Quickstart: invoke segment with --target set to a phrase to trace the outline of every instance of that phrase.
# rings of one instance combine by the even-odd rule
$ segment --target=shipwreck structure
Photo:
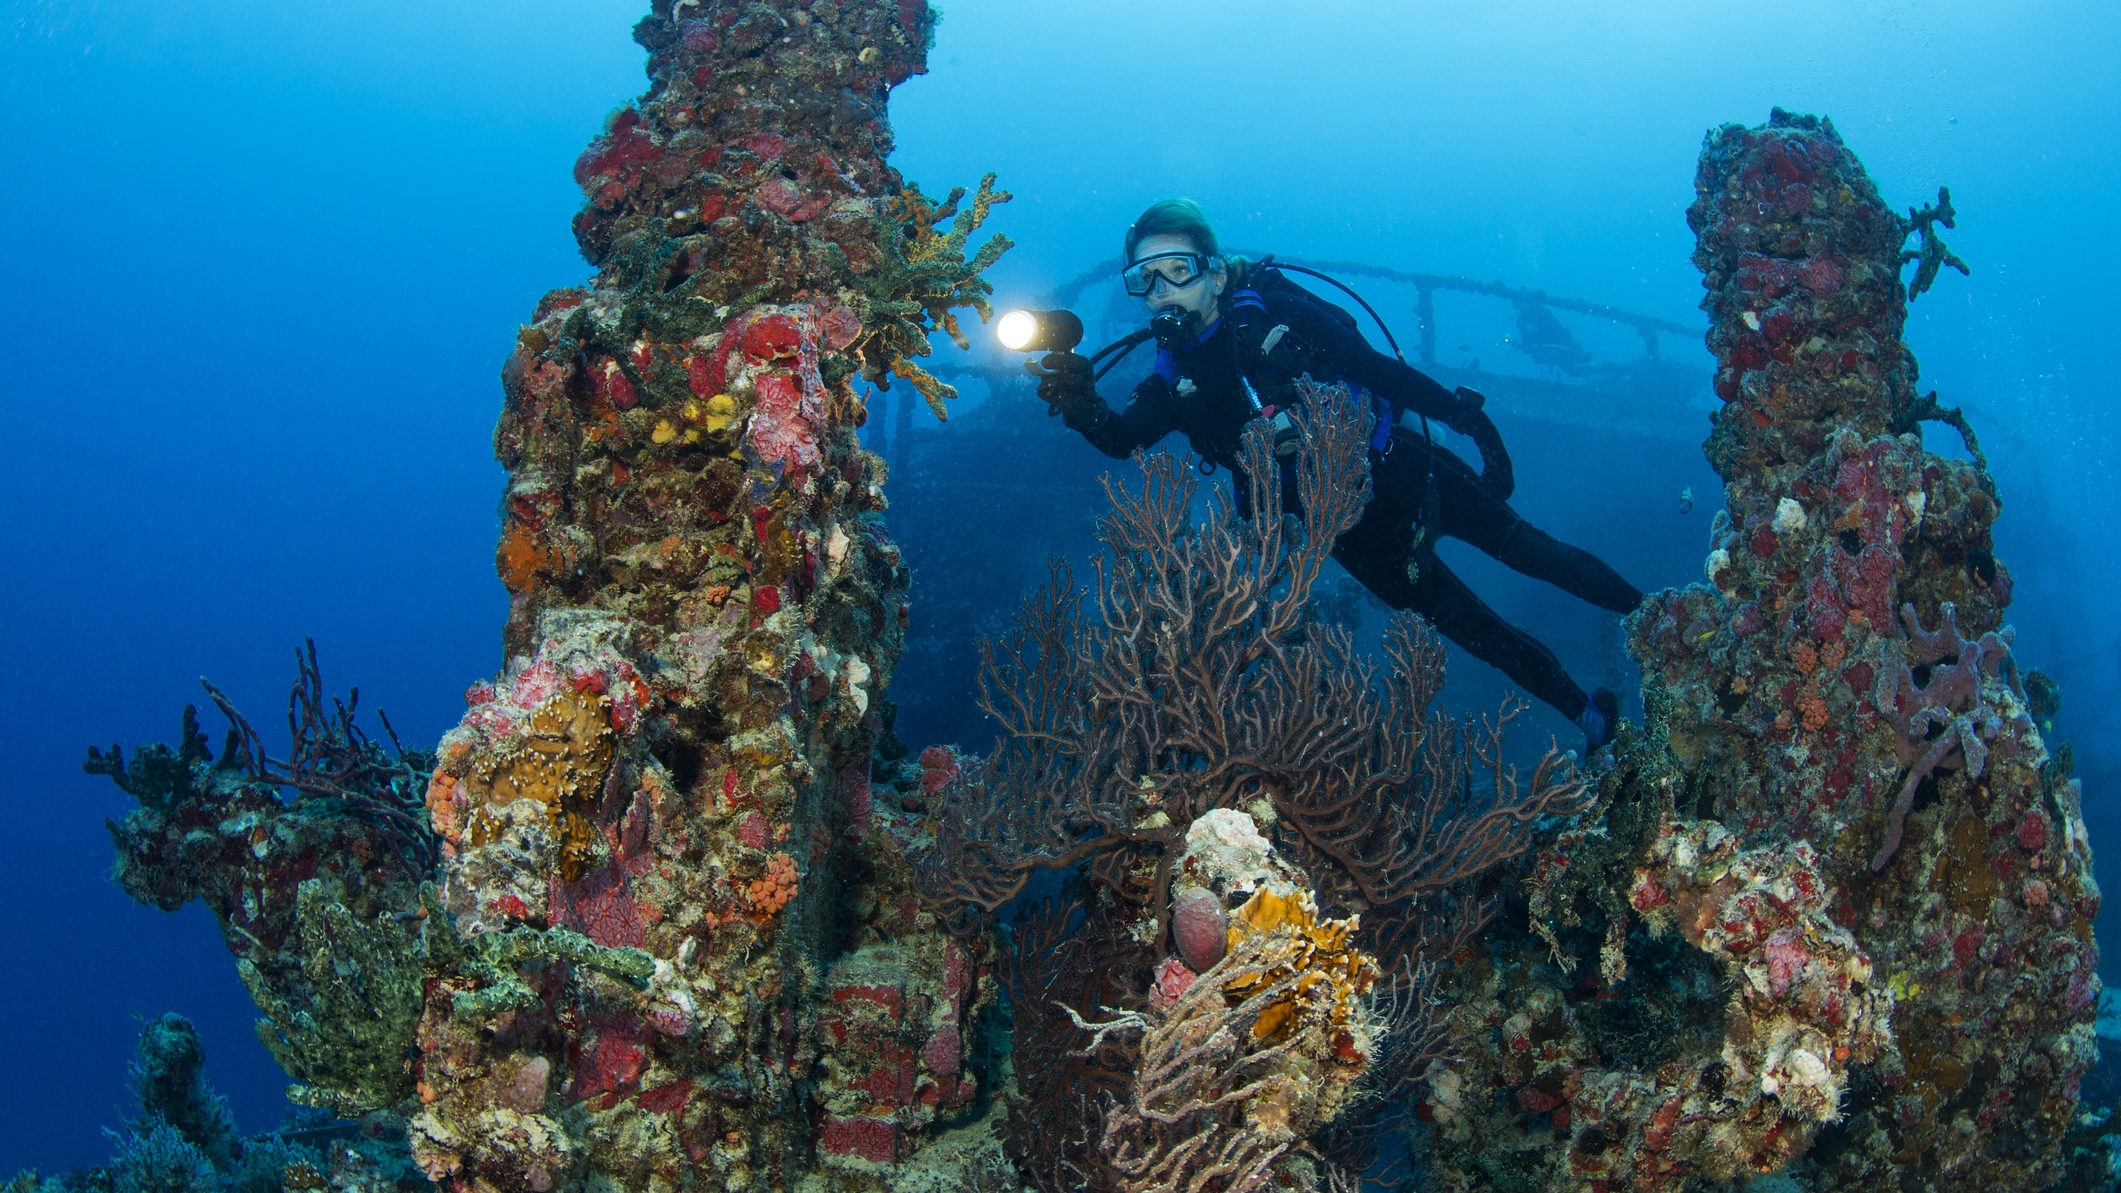
[[[1963,419],[1917,394],[1904,305],[1949,264],[1950,201],[1899,217],[1826,122],[1787,115],[1710,134],[1693,205],[1721,405],[1707,451],[1728,495],[1701,583],[1656,595],[1628,623],[1650,714],[1598,774],[1553,751],[1520,774],[1503,743],[1511,712],[1466,720],[1437,709],[1443,650],[1416,618],[1392,623],[1382,665],[1320,609],[1323,560],[1368,493],[1365,410],[1335,389],[1311,391],[1292,534],[1273,485],[1254,485],[1248,521],[1169,457],[1144,459],[1140,487],[1108,483],[1096,582],[1085,592],[1062,570],[984,650],[984,707],[1009,730],[988,758],[899,743],[885,692],[906,644],[908,573],[885,518],[885,459],[862,446],[865,380],[943,410],[954,391],[915,360],[985,303],[993,177],[934,201],[889,167],[888,91],[923,68],[934,17],[921,0],[658,0],[637,28],[651,84],[581,155],[576,233],[595,278],[540,299],[506,363],[496,449],[510,473],[495,566],[511,597],[503,670],[467,691],[467,712],[432,753],[370,738],[302,655],[284,761],[240,714],[217,758],[188,710],[177,746],[90,756],[142,804],[113,830],[126,889],[165,908],[200,898],[216,913],[297,1099],[348,1120],[324,1151],[227,1139],[180,1026],[156,1028],[183,1095],[144,1099],[137,1132],[205,1182],[281,1178],[283,1186],[487,1191],[1318,1188],[1677,1190],[1733,1185],[1779,1169],[1817,1189],[2038,1188],[2093,1169],[2071,1136],[2097,996],[2094,887],[2077,786],[2040,738],[2004,616],[2011,584],[1988,539],[2000,502]],[[1597,367],[1538,294],[1470,288],[1513,305],[1526,356],[1569,375]],[[1438,361],[1432,300],[1465,280],[1399,274],[1421,297],[1420,361],[1451,381],[1480,371]],[[1942,419],[1967,436],[1969,462],[1926,450],[1919,427]],[[1045,872],[1069,877],[1005,929],[994,916]],[[1579,311],[1639,332],[1650,363],[1670,325],[1606,309]],[[1253,476],[1275,471],[1259,426],[1246,444]]]

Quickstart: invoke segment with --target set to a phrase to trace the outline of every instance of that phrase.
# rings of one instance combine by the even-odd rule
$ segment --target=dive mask
[[[1221,265],[1220,259],[1190,252],[1166,252],[1152,255],[1130,263],[1124,269],[1121,276],[1126,293],[1136,297],[1149,296],[1160,282],[1173,291],[1190,286],[1207,273]]]

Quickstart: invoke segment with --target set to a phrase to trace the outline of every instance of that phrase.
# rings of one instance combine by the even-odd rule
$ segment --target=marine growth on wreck
[[[1725,480],[1730,508],[1717,518],[1703,582],[1655,595],[1629,620],[1630,650],[1643,663],[1648,724],[1625,737],[1593,811],[1544,849],[1529,885],[1532,936],[1498,952],[1468,979],[1469,1001],[1456,1012],[1471,1052],[1438,1088],[1439,1172],[1469,1187],[1509,1188],[1522,1172],[1549,1189],[1681,1189],[1780,1171],[1812,1188],[1943,1187],[2044,1190],[2062,1179],[2102,1181],[2104,1158],[2075,1152],[2078,1083],[2096,1055],[2092,1026],[2099,989],[2091,924],[2099,905],[2077,784],[2040,740],[2003,619],[2012,584],[1989,539],[2000,500],[1963,420],[1917,392],[1914,358],[1900,339],[1909,300],[1935,278],[1934,266],[1901,283],[1910,233],[1930,244],[1950,201],[1899,216],[1828,121],[1776,112],[1766,126],[1714,129],[1705,141],[1692,209],[1722,405],[1706,450]],[[1955,461],[1923,446],[1925,420],[1952,420],[1972,459]]]
[[[238,1136],[201,1078],[197,1035],[175,1016],[148,1025],[135,1078],[140,1107],[111,1169],[15,1187],[552,1190],[1712,1190],[1775,1174],[1803,1189],[2096,1187],[2105,1170],[2077,1092],[2095,1053],[2097,891],[2077,784],[2037,729],[2006,614],[2012,582],[1989,537],[2001,500],[1965,419],[1918,392],[1906,308],[1949,265],[1950,198],[1898,215],[1827,120],[1785,114],[1708,134],[1691,209],[1721,405],[1706,449],[1728,492],[1699,581],[1654,595],[1627,623],[1649,716],[1595,763],[1553,750],[1514,766],[1511,705],[1467,716],[1442,709],[1443,646],[1412,614],[1391,619],[1377,655],[1321,614],[1314,586],[1369,494],[1369,405],[1323,379],[1307,388],[1287,518],[1280,485],[1198,477],[1169,454],[1141,457],[1139,486],[1108,480],[1092,582],[1060,566],[984,654],[980,704],[1003,728],[989,751],[898,742],[887,691],[908,624],[906,569],[889,530],[885,465],[859,444],[867,386],[909,386],[941,417],[955,392],[916,361],[987,306],[995,175],[935,200],[892,169],[888,93],[924,68],[936,17],[921,0],[658,0],[636,28],[651,82],[582,152],[574,233],[595,277],[538,299],[506,360],[495,449],[508,474],[494,566],[509,595],[503,658],[433,749],[373,739],[300,654],[284,761],[217,690],[233,728],[217,756],[187,709],[177,746],[90,755],[140,806],[112,827],[124,889],[157,907],[207,904],[262,1015],[258,1032],[336,1147]],[[1246,435],[1247,476],[1279,476],[1267,429]],[[1966,461],[1924,446],[1940,424],[1965,437]]]

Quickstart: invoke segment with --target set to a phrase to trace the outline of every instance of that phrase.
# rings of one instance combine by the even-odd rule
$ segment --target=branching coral
[[[1161,931],[1171,867],[1187,827],[1208,811],[1263,802],[1280,814],[1287,846],[1336,897],[1389,905],[1460,882],[1523,850],[1535,820],[1575,808],[1582,790],[1552,752],[1525,784],[1501,759],[1500,736],[1511,710],[1476,732],[1428,709],[1442,680],[1442,647],[1411,615],[1394,619],[1384,671],[1358,652],[1347,632],[1305,618],[1307,599],[1334,542],[1360,515],[1368,494],[1365,412],[1338,389],[1312,388],[1302,417],[1310,446],[1295,469],[1302,534],[1287,534],[1278,485],[1249,480],[1250,520],[1241,519],[1226,490],[1213,494],[1204,524],[1189,521],[1194,479],[1169,456],[1144,456],[1145,487],[1133,494],[1107,482],[1115,510],[1101,521],[1095,615],[1087,615],[1065,569],[1024,607],[1010,639],[985,645],[981,705],[1005,727],[994,755],[941,792],[935,844],[920,866],[928,901],[963,927],[1017,894],[1034,870],[1088,862],[1095,877],[1129,903],[1155,908]],[[1245,472],[1254,479],[1280,476],[1263,423],[1244,439]],[[1484,795],[1472,795],[1471,765],[1487,771]]]
[[[970,347],[955,311],[972,308],[983,321],[991,316],[991,285],[980,275],[1013,244],[1005,235],[994,234],[969,259],[965,256],[971,234],[984,223],[993,204],[1010,200],[1010,193],[994,190],[995,174],[983,176],[967,207],[964,187],[955,187],[941,203],[933,203],[914,186],[903,187],[896,197],[882,200],[884,233],[878,238],[885,259],[867,274],[856,273],[836,247],[829,250],[867,300],[857,308],[865,331],[852,347],[866,377],[881,384],[894,372],[919,390],[939,419],[947,417],[943,401],[956,397],[956,390],[916,365],[911,358],[930,354],[929,331],[942,330],[961,348]]]
[[[1370,1012],[1376,1021],[1379,1044],[1364,1079],[1368,1087],[1388,1097],[1398,1094],[1435,1064],[1449,1059],[1451,1047],[1445,1003],[1439,992],[1440,964],[1433,959],[1409,955],[1393,972],[1383,976],[1372,991]],[[1450,956],[1450,950],[1430,950],[1433,956]]]
[[[1314,947],[1317,928],[1345,942],[1345,926],[1317,926],[1298,907],[1255,908],[1262,918],[1294,912],[1268,929],[1232,931],[1231,951],[1159,1013],[1132,1014],[1089,1027],[1098,1038],[1118,1030],[1142,1029],[1139,1057],[1125,1098],[1105,1114],[1101,1151],[1124,1193],[1207,1188],[1254,1189],[1278,1173],[1281,1183],[1314,1184],[1314,1174],[1279,1163],[1303,1147],[1303,1139],[1339,1109],[1348,1087],[1329,1072],[1336,1066],[1355,1073],[1366,1056],[1372,1029],[1364,1005],[1348,1005],[1356,1021],[1335,1023],[1333,1014],[1293,1013],[1321,989],[1333,989],[1345,975],[1328,972],[1334,962]],[[1371,963],[1357,952],[1340,951],[1358,972]]]
[[[292,745],[285,763],[269,757],[257,733],[226,696],[210,683],[204,683],[209,696],[240,733],[239,759],[252,780],[339,800],[374,820],[410,861],[422,867],[433,865],[438,842],[419,810],[432,760],[399,744],[386,716],[378,716],[393,745],[387,752],[354,723],[359,689],[351,689],[345,701],[334,698],[327,712],[313,639],[305,639],[304,649],[296,651],[298,675],[290,693],[288,719]]]
[[[1907,231],[1920,237],[1920,249],[1902,251],[1899,263],[1920,262],[1907,288],[1907,298],[1911,301],[1930,289],[1943,267],[1949,266],[1964,275],[1971,274],[1967,264],[1947,248],[1934,229],[1939,224],[1948,229],[1954,228],[1956,213],[1952,205],[1948,188],[1940,186],[1938,202],[1918,209],[1911,208],[1905,224]]]

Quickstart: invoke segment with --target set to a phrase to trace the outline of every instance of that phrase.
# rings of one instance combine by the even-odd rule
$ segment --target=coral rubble
[[[2036,732],[2002,616],[2012,585],[1989,540],[2000,502],[1977,449],[1968,463],[1925,448],[1920,422],[1965,423],[1915,393],[1915,361],[1900,339],[1907,301],[1949,261],[1930,224],[1950,225],[1949,201],[1904,220],[1889,209],[1829,122],[1779,113],[1764,128],[1724,127],[1706,138],[1693,209],[1722,402],[1706,451],[1728,487],[1702,583],[1653,596],[1629,622],[1631,650],[1643,662],[1649,726],[1627,736],[1593,817],[1561,834],[1545,850],[1531,898],[1537,935],[1498,949],[1455,1021],[1475,1048],[1469,1066],[1436,1076],[1434,1098],[1445,1141],[1436,1169],[1464,1188],[1680,1189],[1782,1169],[1812,1189],[1933,1188],[2042,1189],[2061,1176],[2099,988],[2091,924],[2099,905],[2076,785]],[[1898,278],[1909,256],[1924,262],[1911,291]],[[1903,256],[1901,243],[1918,230],[1925,249]]]

